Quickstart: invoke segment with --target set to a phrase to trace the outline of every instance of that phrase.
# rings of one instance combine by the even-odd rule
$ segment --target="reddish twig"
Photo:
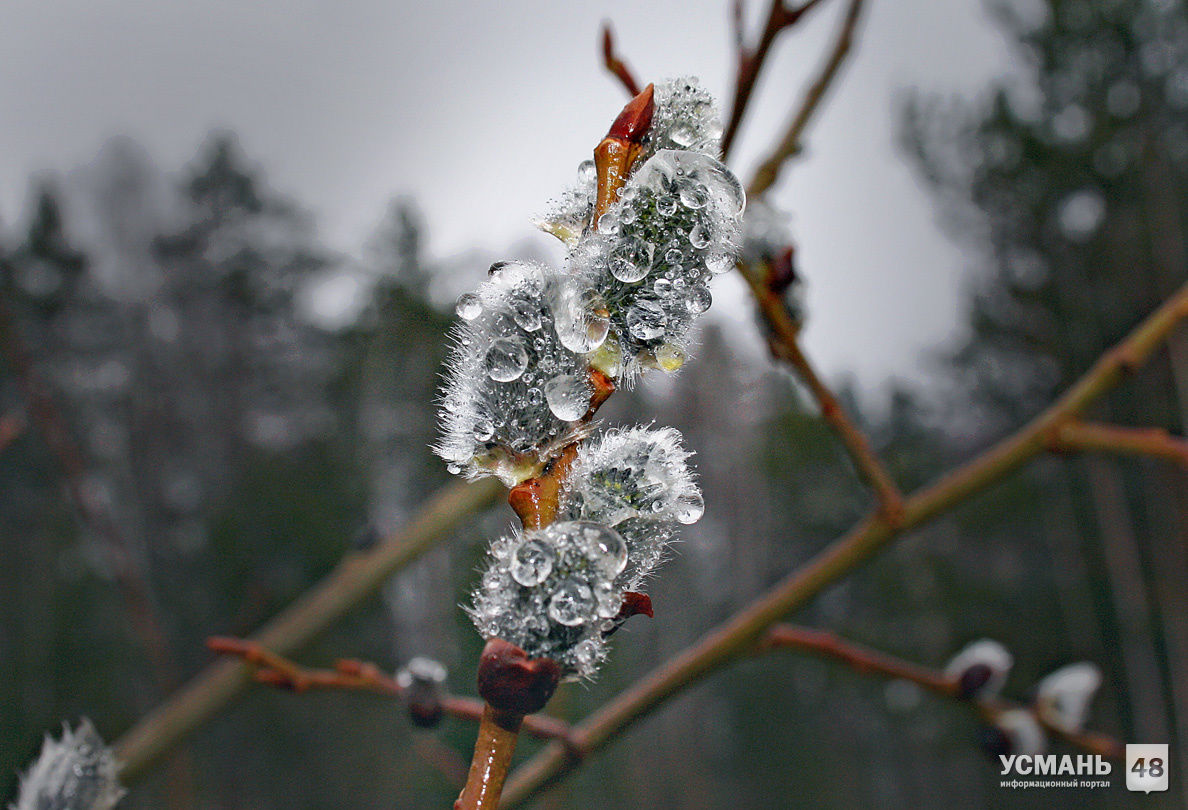
[[[799,346],[799,324],[793,317],[782,297],[774,288],[773,268],[767,264],[755,271],[748,270],[743,273],[769,330],[769,348],[773,356],[787,364],[805,385],[819,406],[822,417],[842,442],[860,474],[875,491],[884,518],[894,526],[903,518],[903,497],[889,473],[874,452],[866,435],[855,425]]]
[[[1057,427],[1049,437],[1049,448],[1056,452],[1079,452],[1094,451],[1162,458],[1188,467],[1188,441],[1171,435],[1163,428],[1131,428],[1073,420]]]
[[[608,71],[619,79],[630,97],[639,96],[640,90],[639,85],[628,67],[618,56],[616,52],[613,31],[609,22],[604,22],[602,34],[602,50],[604,65]]]
[[[217,653],[237,657],[253,667],[252,678],[259,683],[279,689],[299,693],[310,691],[347,691],[364,692],[402,699],[406,697],[406,691],[395,678],[388,675],[376,664],[352,659],[339,659],[332,669],[315,669],[303,667],[255,642],[232,637],[211,637],[207,642],[208,648]],[[570,726],[560,719],[532,713],[523,718],[522,731],[536,738],[546,740],[558,740],[574,746]],[[463,720],[481,721],[484,704],[482,700],[443,693],[440,697],[440,707],[443,715]]]
[[[775,40],[780,33],[796,24],[822,0],[807,0],[795,8],[788,8],[783,0],[772,0],[764,28],[754,48],[746,48],[743,30],[742,0],[736,0],[732,13],[738,64],[734,96],[722,139],[722,150],[724,157],[729,155],[744,117],[762,67]]]
[[[788,159],[800,152],[803,134],[851,50],[857,25],[864,5],[864,0],[851,0],[832,49],[819,75],[809,88],[800,106],[788,127],[783,138],[758,168],[747,190],[749,196],[758,197],[774,184],[781,168]]]
[[[926,690],[943,697],[956,699],[961,697],[958,680],[942,673],[842,639],[831,632],[781,623],[769,629],[757,648],[758,652],[779,648],[808,652],[843,662],[859,673],[873,674],[914,683]],[[1124,748],[1115,738],[1097,732],[1085,731],[1071,731],[1053,726],[1045,721],[1032,707],[1002,698],[974,700],[971,704],[984,722],[991,723],[1003,712],[1015,709],[1028,709],[1048,732],[1083,750],[1117,760],[1123,758]]]

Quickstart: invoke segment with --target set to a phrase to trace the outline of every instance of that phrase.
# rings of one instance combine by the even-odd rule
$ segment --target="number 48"
[[[1163,762],[1162,758],[1151,758],[1148,762],[1147,758],[1139,757],[1131,768],[1131,771],[1137,773],[1140,778],[1149,775],[1154,778],[1159,778],[1163,776]]]

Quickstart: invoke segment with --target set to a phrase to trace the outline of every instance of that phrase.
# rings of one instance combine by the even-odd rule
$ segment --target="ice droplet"
[[[494,426],[490,419],[480,418],[475,423],[473,429],[474,438],[478,441],[485,442],[492,438],[494,431]]]
[[[671,265],[679,265],[684,257],[683,251],[676,247],[670,247],[666,252],[664,257],[666,262]]]
[[[722,274],[734,268],[735,264],[733,257],[726,253],[713,253],[705,258],[705,262],[708,269],[714,274]]]
[[[559,296],[554,308],[554,326],[559,339],[564,347],[576,353],[583,354],[597,349],[605,340],[609,330],[609,320],[596,293],[589,291],[583,293],[575,289],[568,289]]]
[[[566,421],[574,421],[580,419],[589,409],[592,393],[590,385],[578,375],[563,374],[548,380],[543,386],[544,395],[550,410],[557,418]]]
[[[579,184],[584,185],[592,184],[596,181],[597,171],[595,164],[592,160],[584,160],[578,165],[577,174],[577,180]]]
[[[703,249],[707,247],[710,242],[710,238],[705,228],[698,222],[691,230],[689,234],[689,241],[694,248]]]
[[[531,296],[515,297],[511,303],[512,315],[517,325],[526,331],[531,332],[541,328],[541,314],[540,305]]]
[[[601,215],[597,222],[597,229],[599,233],[610,235],[616,235],[619,231],[620,221],[617,215],[611,212],[608,212]]]
[[[692,145],[696,139],[697,134],[693,128],[687,124],[682,123],[676,126],[670,131],[669,136],[672,142],[683,149]]]
[[[708,202],[709,196],[705,186],[698,183],[685,183],[681,189],[679,195],[682,205],[692,210],[698,210],[704,208]]]
[[[626,323],[631,335],[640,340],[651,340],[663,334],[667,321],[667,317],[661,305],[654,301],[644,299],[636,302],[629,310],[626,317]]]
[[[691,289],[686,300],[686,306],[691,313],[698,314],[702,313],[708,310],[712,303],[712,295],[708,287],[697,285]]]
[[[473,293],[463,293],[457,300],[455,310],[457,315],[464,320],[471,321],[478,317],[482,311],[482,304],[479,296]]]
[[[585,521],[576,522],[576,529],[580,546],[588,559],[600,572],[609,577],[614,577],[623,571],[627,563],[628,550],[625,542],[617,531],[601,524]]]
[[[549,615],[555,622],[567,626],[577,626],[583,624],[589,616],[594,605],[594,597],[590,588],[586,585],[571,579],[566,579],[550,597],[547,610]]]
[[[697,522],[704,513],[704,499],[698,490],[692,489],[682,493],[677,497],[675,507],[675,517],[680,523],[688,525]]]
[[[636,283],[646,276],[651,266],[654,249],[654,245],[641,239],[630,239],[619,244],[611,251],[609,259],[609,268],[612,275],[617,279],[625,283]]]
[[[528,354],[523,345],[517,340],[509,338],[499,338],[492,342],[485,355],[485,368],[491,379],[500,382],[512,382],[522,375],[528,364]]]
[[[553,569],[555,560],[555,553],[549,546],[539,540],[529,539],[518,546],[512,556],[510,567],[511,576],[517,583],[526,587],[536,586],[547,579]]]

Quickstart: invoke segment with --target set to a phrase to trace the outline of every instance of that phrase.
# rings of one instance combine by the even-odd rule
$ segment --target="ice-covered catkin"
[[[616,583],[625,590],[637,590],[662,560],[680,525],[696,522],[704,512],[704,501],[688,464],[690,453],[684,449],[680,432],[673,428],[654,429],[639,426],[628,429],[613,430],[583,446],[579,451],[561,496],[561,514],[569,519],[593,521],[613,527],[626,541],[629,561]]]
[[[679,77],[656,84],[654,97],[655,107],[651,125],[645,140],[645,156],[649,157],[660,150],[671,149],[699,152],[713,158],[721,157],[720,143],[722,128],[717,108],[711,93],[700,85],[697,77]]]
[[[598,347],[607,335],[608,320],[597,314],[590,292],[578,287],[575,279],[561,276],[546,266],[507,261],[493,266],[490,278],[475,292],[461,296],[456,309],[460,320],[453,333],[454,344],[447,366],[440,410],[441,438],[435,449],[456,471],[472,477],[494,473],[510,486],[535,474],[558,448],[574,437],[574,424],[586,414],[593,394],[586,353]]]
[[[21,778],[17,801],[9,810],[111,810],[125,793],[116,778],[117,764],[112,752],[104,743],[88,719],[83,719],[75,731],[65,726],[59,741],[47,735],[37,760]]]
[[[491,545],[488,565],[475,592],[469,613],[483,638],[500,638],[521,647],[531,658],[548,657],[557,662],[568,677],[591,677],[606,653],[604,636],[622,605],[622,589],[615,584],[628,564],[627,544],[617,530],[589,521],[560,521],[543,529],[504,536]]]
[[[614,378],[629,381],[641,368],[652,367],[672,372],[681,367],[687,352],[691,324],[713,303],[709,285],[711,278],[734,267],[746,195],[736,177],[720,162],[699,152],[667,150],[658,151],[633,173],[617,201],[599,220],[598,231],[585,237],[570,255],[571,270],[600,292],[609,314],[614,348],[594,357],[594,364]]]

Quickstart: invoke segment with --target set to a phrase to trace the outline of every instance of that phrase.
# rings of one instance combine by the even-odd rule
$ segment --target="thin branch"
[[[616,52],[613,30],[609,22],[604,22],[602,34],[602,49],[604,65],[607,70],[619,79],[630,97],[634,97],[640,94],[640,88],[630,69],[619,57]]]
[[[407,690],[375,664],[351,659],[339,659],[332,669],[314,669],[303,667],[257,643],[232,637],[213,637],[206,642],[209,648],[218,653],[238,657],[252,668],[251,678],[259,683],[279,689],[300,693],[317,690],[366,692],[399,699],[404,699]],[[529,715],[523,718],[522,731],[538,739],[567,741],[570,737],[570,726],[563,721],[543,715]],[[438,698],[442,714],[462,720],[480,721],[483,714],[483,701],[473,698],[443,694]]]
[[[761,278],[757,278],[758,273],[746,271],[742,273],[751,289],[761,314],[769,328],[769,347],[773,356],[787,364],[807,387],[820,408],[822,417],[842,442],[860,474],[875,491],[884,517],[893,524],[901,520],[904,508],[902,495],[888,472],[874,452],[867,437],[852,421],[799,346],[799,324],[794,320],[781,295],[774,290],[771,283],[772,268],[764,265]]]
[[[864,0],[850,0],[846,14],[831,52],[821,72],[808,91],[781,141],[759,167],[747,190],[748,196],[758,197],[774,184],[781,168],[787,160],[801,151],[803,134],[851,50],[855,32],[864,4]]]
[[[734,143],[756,84],[757,79],[776,37],[784,30],[797,24],[803,16],[820,4],[821,0],[809,0],[794,8],[789,9],[783,0],[772,0],[764,28],[754,49],[748,49],[744,42],[742,0],[737,0],[732,13],[738,64],[734,96],[722,139],[722,151],[724,157],[728,155]]]
[[[1061,425],[1049,437],[1049,448],[1056,452],[1081,452],[1092,451],[1155,457],[1172,461],[1188,467],[1188,441],[1171,435],[1163,428],[1131,428],[1073,420]]]
[[[420,556],[469,515],[493,503],[503,488],[492,478],[473,484],[455,483],[440,490],[402,530],[366,552],[352,553],[318,584],[263,627],[250,641],[283,655],[307,643],[367,597],[376,592],[391,575]],[[142,718],[114,746],[121,765],[120,780],[125,784],[133,782],[193,731],[217,714],[251,683],[249,666],[233,661],[219,661],[205,668],[160,706]]]
[[[920,526],[1008,475],[1046,450],[1049,436],[1056,426],[1076,417],[1117,384],[1125,374],[1141,367],[1188,313],[1188,283],[1099,360],[1049,408],[1017,432],[906,500],[902,522],[895,526],[877,511],[725,622],[622,693],[573,729],[585,755],[596,751],[636,721],[711,672],[749,652],[769,627],[866,561],[904,531]],[[552,744],[522,766],[507,785],[504,798],[506,807],[521,804],[528,796],[555,783],[579,765],[579,758],[562,746]]]
[[[843,662],[859,673],[878,675],[912,682],[933,693],[951,699],[961,699],[958,682],[942,673],[845,640],[827,631],[781,623],[769,629],[760,643],[759,652],[778,647],[808,652]],[[993,723],[997,716],[1008,710],[1024,709],[1032,712],[1038,722],[1050,733],[1083,750],[1117,760],[1123,759],[1124,748],[1115,738],[1095,732],[1071,731],[1052,726],[1028,706],[1009,700],[997,698],[970,701],[971,705],[985,723]]]
[[[14,412],[5,414],[0,417],[0,452],[2,452],[18,438],[24,433],[27,428],[27,423],[22,415]]]

